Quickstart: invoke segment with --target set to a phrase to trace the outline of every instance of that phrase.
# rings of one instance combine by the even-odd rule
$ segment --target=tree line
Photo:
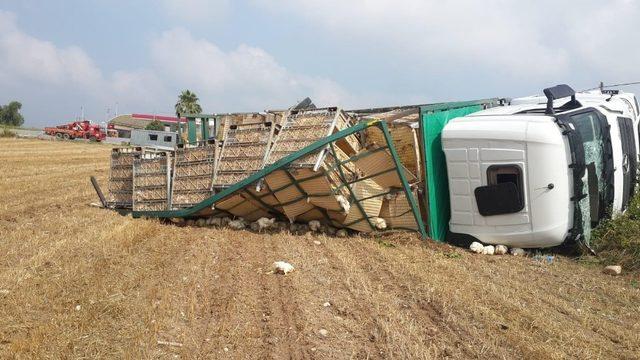
[[[0,124],[6,126],[19,126],[23,125],[24,121],[24,117],[20,112],[22,105],[19,101],[11,101],[8,105],[0,105]]]

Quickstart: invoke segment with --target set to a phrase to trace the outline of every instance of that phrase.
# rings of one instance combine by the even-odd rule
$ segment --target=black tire
[[[55,136],[56,138],[61,140],[63,138],[63,134],[61,133],[56,133]]]
[[[65,140],[71,140],[71,136],[69,134],[65,133],[64,132],[63,137]]]

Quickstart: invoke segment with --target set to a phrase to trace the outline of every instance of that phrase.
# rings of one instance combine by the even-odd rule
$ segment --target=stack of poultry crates
[[[363,173],[370,175],[382,172],[386,169],[391,171],[371,178],[378,184],[388,190],[388,194],[384,196],[380,216],[390,228],[399,228],[417,230],[418,227],[409,203],[402,188],[402,184],[394,169],[392,158],[388,151],[376,151],[375,150],[387,145],[382,132],[378,127],[369,127],[365,133],[365,142],[367,147],[375,151],[375,153],[366,158],[359,159],[356,163]],[[418,198],[418,191],[421,187],[422,176],[419,133],[418,129],[419,108],[405,108],[378,114],[369,115],[370,117],[387,122],[390,135],[402,166],[402,170],[412,190],[414,197]]]
[[[189,147],[181,146],[176,149],[173,174],[171,204],[173,209],[177,209],[188,208],[206,199],[212,195],[212,189],[217,145],[215,141],[211,140],[197,147]]]
[[[134,157],[138,156],[141,152],[141,148],[114,148],[111,153],[110,168],[108,186],[107,206],[113,208],[132,209],[133,199],[133,167]]]
[[[270,120],[267,120],[268,115],[263,114],[259,113],[231,113],[218,116],[219,125],[218,140],[223,140],[231,127],[233,126],[245,124],[251,124],[268,122]]]
[[[274,136],[275,126],[268,122],[259,122],[255,123],[246,123],[230,126],[225,134],[224,139],[215,168],[213,180],[213,188],[216,192],[231,186],[261,170]],[[264,216],[269,216],[269,206],[277,206],[277,200],[272,196],[265,196],[254,187],[237,193],[215,204],[216,209],[223,210],[233,215],[250,220],[254,220]]]
[[[346,183],[353,181],[358,177],[354,164],[348,161],[338,167],[338,161],[343,162],[358,152],[360,148],[359,138],[354,134],[338,140],[333,146],[328,145],[318,151],[307,155],[297,160],[284,169],[274,171],[265,178],[265,184],[278,200],[286,216],[292,221],[297,220],[301,221],[320,220],[340,227],[348,220],[351,212],[350,195]],[[352,126],[355,120],[343,111],[336,108],[319,109],[296,111],[287,114],[284,125],[274,143],[265,166],[271,165],[279,160],[304,148],[321,139]]]
[[[169,197],[170,191],[170,170],[171,157],[166,153],[146,153],[136,156],[133,162],[133,211],[161,211],[168,210],[170,206],[170,201]]]

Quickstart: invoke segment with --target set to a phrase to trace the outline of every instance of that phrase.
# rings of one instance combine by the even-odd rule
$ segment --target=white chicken
[[[385,230],[387,227],[386,221],[383,218],[375,217],[371,219],[371,220],[373,224],[377,230]]]
[[[351,206],[348,200],[342,195],[338,195],[337,197],[336,195],[336,199],[340,205],[343,210],[343,213],[347,214],[348,212],[349,214],[350,206]]]
[[[316,220],[312,220],[308,222],[309,228],[312,232],[316,232],[320,230],[322,225],[321,225],[320,221]]]
[[[228,226],[232,229],[237,230],[241,230],[245,228],[246,226],[246,225],[243,220],[239,219],[240,220],[233,220],[229,221]]]
[[[293,265],[283,261],[277,261],[273,263],[274,273],[279,274],[285,275],[288,273],[293,271],[294,269]]]
[[[340,238],[347,237],[348,235],[347,231],[344,229],[340,229],[336,231],[336,236]]]
[[[507,246],[503,245],[496,245],[495,250],[495,254],[498,255],[502,255],[507,254],[508,250]]]
[[[484,247],[482,254],[487,255],[494,255],[495,251],[495,247],[492,245],[488,245]]]
[[[472,252],[479,254],[482,254],[484,249],[484,247],[481,243],[477,242],[472,242],[469,248]]]
[[[272,228],[276,220],[276,218],[271,218],[271,219],[264,217],[259,218],[254,224],[257,224],[257,231],[260,232]],[[252,225],[252,230],[253,228],[253,223]]]

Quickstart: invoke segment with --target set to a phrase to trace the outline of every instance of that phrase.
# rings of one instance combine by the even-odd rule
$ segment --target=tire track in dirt
[[[206,343],[202,343],[202,354],[208,356],[215,354],[219,356],[227,351],[240,358],[247,356],[255,356],[255,347],[260,348],[260,341],[255,340],[261,338],[263,332],[259,329],[260,319],[252,309],[255,309],[255,299],[254,295],[258,287],[255,279],[258,275],[255,270],[255,259],[259,256],[250,245],[250,240],[242,241],[235,239],[228,239],[229,235],[234,236],[235,234],[226,230],[217,241],[223,244],[218,256],[218,265],[214,270],[217,278],[212,279],[206,291],[209,299],[208,304],[200,310],[209,314],[206,321],[205,332],[202,336]]]
[[[272,274],[263,275],[259,295],[262,313],[266,316],[262,319],[264,356],[272,358],[308,359],[312,356],[306,351],[309,347],[304,332],[304,323],[299,318],[300,310],[298,302],[294,297],[298,292],[294,287],[289,277]],[[283,251],[280,244],[283,238],[277,239],[278,235],[274,236],[264,235],[269,238],[258,239],[262,246],[260,262],[268,266],[276,259],[281,259]],[[288,237],[292,235],[282,235]]]
[[[225,284],[231,281],[238,271],[230,269],[232,271],[223,271],[223,265],[229,260],[233,260],[233,254],[229,253],[230,244],[223,240],[217,239],[217,242],[221,245],[215,257],[215,263],[211,270],[214,275],[213,279],[207,279],[210,281],[205,281],[202,290],[199,294],[198,298],[200,305],[199,312],[205,314],[202,320],[200,320],[194,331],[200,338],[198,350],[201,355],[206,355],[213,347],[217,352],[222,347],[219,341],[211,341],[216,331],[215,327],[218,322],[216,317],[228,312],[232,301],[237,291],[237,287],[221,286],[221,284]]]
[[[526,308],[522,308],[518,303],[513,303],[508,299],[514,299],[518,302],[527,299],[532,301],[528,308],[548,310],[544,320],[562,324],[563,329],[567,327],[567,323],[571,323],[578,327],[583,327],[585,319],[576,315],[566,314],[558,311],[562,306],[550,299],[562,299],[564,307],[571,308],[571,304],[563,296],[556,296],[545,298],[540,296],[541,289],[547,293],[551,290],[547,287],[537,285],[537,279],[531,279],[531,275],[524,271],[522,280],[518,281],[519,276],[510,271],[506,274],[499,274],[510,267],[495,267],[493,259],[483,259],[480,263],[472,263],[472,268],[466,270],[465,275],[469,276],[473,273],[473,283],[464,280],[460,283],[470,291],[479,291],[478,286],[485,295],[495,298],[487,303],[481,303],[477,305],[484,308],[482,317],[476,319],[478,324],[490,322],[490,317],[494,318],[496,329],[486,330],[494,333],[493,337],[502,350],[511,355],[518,354],[524,357],[530,357],[551,356],[547,353],[540,353],[533,344],[540,342],[546,342],[563,335],[542,323]],[[415,278],[411,283],[418,284],[428,282],[428,275],[411,266],[397,267],[398,259],[385,253],[379,259],[398,271],[406,273]],[[438,254],[427,254],[422,250],[417,250],[412,247],[401,247],[397,249],[402,253],[403,259],[409,262],[422,261],[421,257],[433,256]],[[575,343],[575,336],[582,336],[583,344],[590,343],[604,351],[603,342],[587,337],[583,334],[568,334]],[[498,324],[509,324],[512,329],[514,320],[517,327],[527,328],[533,326],[529,331],[521,331],[515,334],[510,331],[498,331]],[[612,346],[620,347],[610,341],[611,334],[598,334],[597,329],[591,329],[596,336],[607,342]],[[512,280],[508,284],[500,284],[498,289],[484,286],[508,277]],[[469,312],[464,315],[467,322],[474,321],[475,314]],[[612,356],[617,352],[607,345],[607,352]],[[518,314],[517,319],[510,319],[508,314]],[[505,293],[513,292],[513,296],[504,298]],[[593,354],[582,354],[581,357],[593,356]],[[462,280],[452,278],[452,282]],[[509,286],[518,286],[514,290]],[[521,287],[517,284],[527,284]],[[460,310],[459,305],[454,306]],[[560,320],[559,316],[566,321]]]
[[[383,358],[387,355],[383,346],[373,337],[376,330],[376,319],[373,315],[372,310],[374,306],[372,299],[363,296],[355,291],[345,274],[354,273],[360,278],[368,271],[359,264],[349,264],[338,254],[326,243],[320,247],[320,251],[328,258],[326,270],[339,279],[339,286],[348,293],[352,301],[345,301],[346,305],[340,304],[341,299],[336,299],[337,303],[337,311],[339,316],[349,317],[362,327],[353,329],[348,328],[348,332],[357,334],[359,331],[361,336],[365,336],[368,340],[358,345],[363,346],[352,350],[357,351],[353,355],[358,358]],[[344,241],[343,239],[329,238],[332,245]]]
[[[401,308],[411,312],[411,314],[429,335],[430,339],[440,344],[438,347],[445,346],[440,340],[444,337],[452,343],[453,349],[446,348],[443,353],[434,355],[439,356],[451,356],[468,358],[478,356],[477,352],[471,347],[476,337],[461,326],[447,319],[441,299],[421,296],[421,292],[424,282],[413,274],[409,277],[398,274],[406,271],[405,267],[399,268],[397,264],[403,264],[409,259],[405,258],[398,258],[397,254],[392,254],[395,249],[390,249],[377,244],[371,239],[366,239],[364,246],[370,251],[366,251],[366,256],[362,256],[362,252],[357,254],[359,262],[372,267],[377,267],[376,271],[365,272],[371,281],[383,284],[387,292],[397,294],[402,300]],[[496,359],[500,355],[496,353],[484,354]],[[378,264],[386,264],[382,268]],[[460,353],[453,353],[456,349]]]
[[[524,275],[527,279],[526,286],[517,286],[520,282],[511,283],[514,288],[501,287],[502,291],[508,291],[515,297],[529,299],[531,307],[547,309],[547,318],[550,323],[561,323],[565,327],[584,327],[586,332],[578,334],[572,334],[572,342],[578,340],[583,344],[587,344],[600,348],[600,354],[614,357],[622,348],[632,355],[634,351],[628,343],[630,339],[624,339],[624,327],[630,325],[623,322],[608,321],[598,311],[613,310],[619,303],[618,299],[612,298],[606,298],[606,304],[590,301],[590,306],[603,305],[598,309],[583,312],[575,311],[575,302],[584,296],[588,296],[584,290],[565,290],[572,289],[572,278],[552,276],[557,269],[551,268],[538,269],[544,264],[537,264],[528,259],[532,264],[518,264],[529,271],[517,275],[511,272],[513,279]],[[543,323],[538,325],[534,315],[521,311],[519,322],[524,326],[531,326],[539,338],[531,341],[541,341],[547,338],[561,337],[562,333],[554,332],[554,328]],[[500,307],[496,312],[518,311],[520,308],[509,303],[501,302]],[[485,282],[489,283],[495,280],[489,272],[483,272],[478,269],[474,272]],[[531,270],[545,270],[538,276],[530,276]],[[490,269],[490,271],[501,272],[502,268]],[[600,320],[607,322],[606,327],[601,326]],[[552,282],[548,281],[547,277],[554,277]],[[593,326],[584,326],[590,321]],[[602,294],[588,294],[600,296]],[[575,335],[581,338],[575,339]],[[541,297],[541,292],[545,295]]]

